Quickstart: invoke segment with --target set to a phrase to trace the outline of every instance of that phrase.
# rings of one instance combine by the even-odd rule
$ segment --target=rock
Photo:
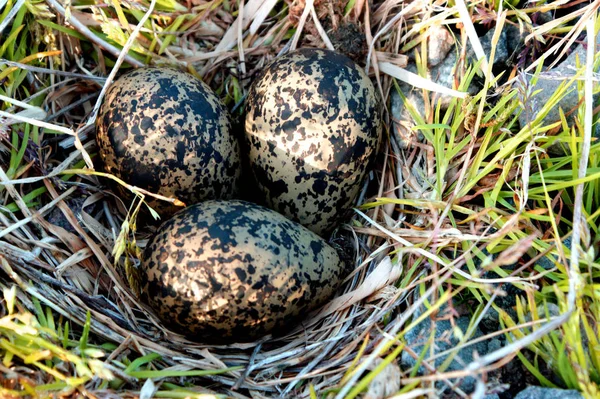
[[[421,133],[417,133],[413,128],[417,124],[405,105],[404,101],[396,91],[392,90],[391,101],[391,111],[393,119],[393,129],[394,135],[399,146],[403,149],[407,149],[412,141],[422,141],[424,137]],[[425,108],[425,104],[419,91],[414,90],[405,84],[400,84],[401,89],[406,97],[406,101],[410,103],[415,110],[422,116]]]
[[[505,29],[501,33],[495,48],[494,64],[493,67],[501,70],[505,70],[507,58],[509,57],[507,43],[508,37]],[[480,41],[486,56],[490,57],[492,46],[492,39],[495,31],[492,29],[485,34],[484,36],[480,37]],[[475,53],[469,42],[469,46],[467,50],[467,57],[471,59],[473,63],[476,60]]]
[[[519,358],[515,357],[506,365],[499,369],[500,375],[498,377],[500,382],[509,388],[501,394],[503,399],[514,398],[515,395],[525,389],[527,386],[540,383],[534,375],[532,375]],[[554,374],[547,368],[545,363],[541,362],[539,364],[539,370],[542,375],[551,376]],[[521,352],[529,362],[535,362],[534,356],[528,349]]]
[[[506,41],[507,51],[511,60],[514,62],[516,62],[518,55],[518,53],[522,51],[524,46],[524,40],[527,35],[526,31],[521,32],[520,27],[508,24],[505,27],[506,37]]]
[[[447,57],[448,53],[454,44],[455,42],[453,37],[445,26],[435,25],[429,29],[428,46],[427,48],[428,52],[428,63],[430,67],[438,65]]]
[[[501,288],[504,294],[496,296],[495,303],[497,306],[507,312],[512,318],[513,314],[512,311],[517,302],[516,296],[526,297],[525,291],[517,287],[516,285],[508,283],[504,283]],[[502,276],[491,270],[482,273],[482,278],[489,279],[498,279]],[[492,307],[488,313],[490,318],[497,318],[500,316]],[[514,270],[517,264],[503,266],[503,270]],[[493,254],[493,258],[497,258],[497,254]]]
[[[452,88],[455,77],[454,70],[456,66],[457,58],[457,51],[450,51],[444,61],[435,67],[431,68],[430,73],[431,79],[435,82],[448,88]],[[499,70],[505,70],[507,61],[509,57],[507,43],[507,34],[504,29],[500,35],[498,42],[495,47],[495,52],[493,68]],[[485,55],[489,58],[491,53],[494,30],[490,30],[483,36],[479,38]],[[466,56],[469,64],[473,64],[477,62],[477,58],[470,41],[468,41],[467,52]],[[472,82],[468,92],[471,94],[475,94],[479,91],[481,87],[476,85]],[[443,106],[447,106],[452,97],[445,95],[441,97]]]
[[[525,39],[531,32],[525,28],[525,23],[518,26],[506,23],[504,29],[507,33],[507,45],[510,58],[508,65],[512,66],[518,63],[521,65],[528,65],[526,59],[530,57],[533,50],[535,40],[529,42],[529,57],[524,52],[519,60],[519,53],[526,49]],[[542,12],[535,12],[530,15],[532,26],[535,28],[562,17],[586,6],[587,2],[567,2],[564,6],[557,10]],[[537,2],[537,6],[541,6],[550,2],[550,1]],[[579,16],[572,22],[574,23],[580,18]],[[540,43],[544,47],[544,43]],[[523,28],[522,33],[520,28]]]
[[[529,386],[529,387],[519,393],[515,397],[515,399],[585,399],[578,391],[574,390],[566,390],[550,388],[545,388],[533,386]]]
[[[500,328],[500,314],[494,307],[490,307],[486,313],[483,316],[480,323],[480,328],[484,334],[489,334],[497,332]],[[500,296],[495,298],[495,304],[500,307],[505,311],[512,320],[517,320],[517,313],[514,308],[514,305],[511,305],[512,301],[511,299],[508,304],[504,299]],[[500,336],[495,340],[491,340],[489,344],[493,346],[489,351],[492,351],[500,348],[495,346],[497,345],[504,346],[505,336]],[[494,342],[499,339],[498,343]],[[506,285],[502,286],[506,288]]]
[[[423,350],[423,346],[428,344],[429,346],[425,361],[431,355],[449,350],[457,346],[460,340],[455,336],[453,323],[446,319],[436,321],[433,342],[428,342],[431,335],[432,324],[430,318],[426,318],[405,335],[406,344],[413,351],[418,354]],[[473,360],[476,352],[480,357],[490,352],[490,341],[482,341],[459,350],[446,370],[447,371],[463,370]],[[416,366],[417,362],[407,351],[403,351],[401,357],[401,368],[408,369]],[[470,317],[466,316],[462,316],[454,319],[454,324],[463,334],[466,333],[470,323]],[[460,388],[466,392],[471,392],[474,390],[476,381],[474,377],[465,377],[459,383]],[[437,368],[441,366],[447,358],[447,356],[441,356],[430,363],[430,365]],[[471,335],[470,340],[483,336],[482,330],[478,329]],[[419,374],[425,374],[426,368],[422,365],[418,369]],[[441,389],[448,386],[441,381],[435,384]],[[491,348],[497,348],[498,342],[494,342]],[[440,316],[444,316],[444,309],[441,309]]]
[[[402,374],[398,365],[393,362],[385,366],[375,377],[369,384],[367,392],[363,397],[363,399],[383,399],[391,396],[401,389],[400,379]],[[370,368],[372,370],[380,365],[384,360],[378,357]]]
[[[524,99],[529,106],[523,109],[519,117],[519,122],[522,128],[534,120],[540,111],[549,101],[563,81],[572,77],[576,72],[577,58],[581,66],[585,65],[587,56],[586,55],[587,49],[583,46],[577,45],[569,56],[557,66],[550,71],[542,72],[539,77],[537,83],[533,88],[533,92],[538,92],[529,99]],[[570,90],[563,97],[556,106],[552,107],[548,113],[543,119],[542,124],[547,125],[560,121],[560,108],[567,116],[567,121],[570,125],[577,114],[577,108],[579,101],[579,96],[576,84],[574,83],[566,90]],[[533,75],[526,75],[527,85],[532,85]],[[596,137],[600,137],[600,131],[596,126]],[[553,152],[559,151],[556,147]],[[599,34],[596,41],[600,40]],[[562,146],[565,152],[566,146]]]
[[[485,314],[484,314],[480,324],[481,329],[485,333],[492,333],[498,331],[500,327],[499,319],[499,315],[498,311],[491,306]]]
[[[440,395],[440,399],[460,399],[464,397],[457,395],[459,394],[452,393],[448,393],[450,394],[445,394],[441,396]],[[483,399],[500,399],[500,395],[499,397],[498,394],[494,393],[492,394],[486,394],[486,395],[481,398]]]
[[[546,316],[546,310],[548,313],[548,317],[552,318],[560,316],[561,312],[559,306],[553,303],[547,302],[544,307],[544,305],[542,304],[538,305],[537,310],[539,316],[545,318]]]
[[[531,19],[534,24],[534,25],[539,26],[545,24],[554,20],[555,18],[552,11],[547,11],[545,12],[536,12],[531,15]]]
[[[498,350],[502,348],[504,344],[504,339],[494,338],[488,342],[488,351],[491,352]]]
[[[435,67],[431,68],[430,72],[430,76],[433,81],[445,87],[452,88],[454,83],[455,75],[454,71],[457,63],[457,53],[454,51],[450,51],[444,61]],[[504,30],[500,36],[497,44],[495,48],[494,68],[500,68],[505,69],[505,64],[508,58],[507,39],[507,35]],[[494,30],[491,30],[483,36],[479,38],[484,52],[489,59],[491,53]],[[469,40],[467,51],[467,57],[469,64],[473,64],[477,62],[476,55]],[[468,92],[472,95],[476,94],[480,90],[481,86],[474,83],[476,82],[471,82]],[[453,97],[446,95],[438,95],[442,102],[442,107],[447,107]]]
[[[550,253],[545,256],[537,260],[535,265],[541,267],[546,270],[551,269],[555,267],[555,262],[558,261],[558,257]],[[570,260],[570,255],[569,257],[572,243],[570,236],[563,240],[563,247],[566,251],[565,256]]]
[[[521,299],[526,297],[525,291],[517,287],[515,284],[506,283],[502,285],[502,289],[505,293],[505,295],[497,296],[495,302],[497,306],[511,314],[509,310],[516,306],[517,302],[517,296],[521,296]],[[499,277],[494,278],[501,278],[496,273],[492,273]]]

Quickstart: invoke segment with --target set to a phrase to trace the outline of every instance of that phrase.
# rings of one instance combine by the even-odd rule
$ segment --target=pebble
[[[551,388],[546,388],[533,386],[529,386],[529,387],[517,394],[514,399],[585,399],[578,391],[574,390],[567,390]]]
[[[417,325],[404,336],[408,347],[418,354],[423,350],[423,345],[428,344],[433,345],[433,349],[428,347],[427,358],[434,354],[450,350],[460,344],[460,340],[454,335],[454,328],[459,328],[464,334],[469,327],[471,318],[467,316],[461,316],[454,319],[454,325],[448,320],[436,320],[433,342],[429,342],[432,326],[431,319],[427,318]],[[497,338],[480,342],[473,345],[469,345],[459,350],[446,370],[451,371],[464,370],[465,366],[474,360],[474,354],[482,356],[504,345]],[[466,377],[457,385],[464,391],[469,393],[473,391],[477,380],[472,377]],[[406,369],[416,366],[416,361],[407,351],[403,351],[401,357],[401,368]],[[446,355],[438,358],[431,362],[431,366],[438,368],[444,363],[448,356]],[[478,327],[470,337],[469,341],[482,336],[483,333]],[[424,366],[419,366],[419,374],[424,374],[426,370]],[[442,382],[435,384],[440,389],[448,386]],[[438,315],[443,316],[445,312],[443,307]]]
[[[439,25],[435,25],[430,28],[428,34],[429,32],[427,51],[428,49],[428,62],[430,67],[438,65],[445,59],[455,43],[454,38],[447,28]]]
[[[542,257],[536,261],[536,266],[539,266],[546,270],[549,270],[555,267],[555,262],[557,262],[559,258],[552,254],[548,254]],[[563,240],[563,249],[565,252],[565,256],[570,260],[571,241],[571,237],[568,237]]]
[[[577,59],[581,66],[585,65],[587,57],[587,51],[584,46],[578,45],[573,50],[569,56],[557,66],[549,71],[541,73],[537,82],[532,91],[537,93],[530,98],[522,99],[528,105],[519,116],[519,122],[522,127],[533,121],[541,110],[549,101],[563,81],[572,77],[576,72]],[[567,116],[567,123],[572,124],[574,119],[577,115],[577,106],[579,102],[579,96],[576,84],[574,82],[568,90],[568,93],[560,100],[556,106],[552,107],[542,121],[542,125],[548,125],[560,121],[560,108],[566,114],[575,109],[572,113]],[[532,85],[533,74],[526,74],[526,81],[528,85]],[[596,124],[595,137],[600,137],[600,130]],[[563,145],[564,151],[566,151],[566,145]],[[596,40],[600,40],[600,33]],[[559,151],[555,147],[554,152]]]

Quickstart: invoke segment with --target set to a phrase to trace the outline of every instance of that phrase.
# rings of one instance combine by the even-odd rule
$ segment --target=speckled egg
[[[106,171],[135,186],[169,197],[174,197],[187,204],[192,204],[205,199],[231,198],[235,191],[240,172],[240,148],[236,138],[232,135],[228,111],[207,85],[190,74],[175,69],[150,67],[135,70],[124,75],[114,82],[108,90],[97,119],[97,140],[100,156]],[[165,218],[182,209],[167,202],[146,197],[149,204]]]
[[[293,328],[298,319],[328,299],[339,285],[346,272],[336,251],[321,238],[302,226],[269,209],[249,202],[216,200],[204,202],[184,209],[162,225],[146,247],[140,271],[141,299],[153,309],[169,328],[202,343],[229,343],[255,340],[269,333],[277,334]]]
[[[355,201],[380,141],[382,126],[377,93],[368,77],[359,66],[345,56],[331,51],[316,49],[302,49],[276,59],[252,84],[248,97],[245,130],[251,168],[266,205],[322,235],[330,231]]]

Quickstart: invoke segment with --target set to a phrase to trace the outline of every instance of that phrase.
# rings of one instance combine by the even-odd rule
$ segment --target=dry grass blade
[[[481,60],[482,69],[488,81],[492,81],[494,77],[491,70],[491,66],[484,51],[481,43],[471,19],[470,14],[464,1],[465,0],[457,0],[456,2],[461,21],[465,27],[467,35],[472,45],[478,60]],[[500,13],[502,10],[502,3],[500,3]]]
[[[71,13],[68,19],[71,24],[81,33],[87,38],[95,44],[106,50],[116,57],[121,56],[121,50],[99,38],[92,32]],[[47,0],[48,4],[62,16],[66,18],[67,17],[65,9],[57,0]],[[144,65],[144,64],[138,61],[125,53],[124,60],[133,66],[140,67]]]
[[[378,65],[380,71],[398,79],[413,86],[430,91],[447,95],[458,98],[466,98],[468,93],[451,89],[436,83],[388,62],[380,62]]]
[[[88,75],[49,69],[47,68],[42,68],[29,65],[18,62],[0,59],[0,65],[5,65],[12,66],[27,70],[33,72],[46,73],[61,76],[69,77],[74,78],[78,78],[95,81],[102,83],[106,81],[106,78],[102,77]]]
[[[0,25],[0,33],[1,35],[6,28],[7,28],[19,11],[25,4],[25,0],[18,0],[17,3],[12,6],[12,8]],[[5,5],[7,0],[2,0],[0,3],[0,10],[2,10],[3,9]]]
[[[156,0],[151,0],[149,8],[140,20],[138,24],[129,37],[123,48],[119,53],[115,64],[105,82],[90,116],[86,124],[79,130],[82,130],[89,126],[93,125],[95,123],[99,109],[105,94],[116,75],[120,67],[124,60],[127,60],[127,55],[129,50],[134,43],[136,41],[141,29],[152,13],[156,5]],[[76,142],[80,139],[76,135]],[[143,66],[139,64],[135,66]],[[88,167],[93,167],[88,164]]]
[[[72,187],[63,193],[52,201],[45,205],[33,214],[30,216],[19,221],[0,231],[0,238],[18,229],[32,221],[36,216],[41,216],[46,212],[54,207],[58,202],[71,195],[75,191],[76,187]]]
[[[586,21],[592,20],[597,11],[600,7],[600,0],[595,0],[594,2],[584,7],[574,11],[564,18],[569,19],[579,18],[575,26],[575,29],[570,30],[567,35],[562,38],[545,53],[544,57],[538,59],[529,65],[524,70],[524,72],[529,72],[533,71],[549,57],[554,56],[555,58],[551,65],[554,66],[570,48],[580,33],[584,30]],[[516,77],[507,82],[507,84],[515,83]]]
[[[314,0],[306,0],[302,14],[299,20],[297,28],[295,33],[290,43],[289,47],[289,51],[293,51],[297,48],[298,42],[301,36],[308,17],[311,11],[314,6]]]
[[[313,5],[310,10],[312,18],[318,32],[326,47],[330,50],[335,50],[333,45],[331,42],[319,20]]]
[[[594,73],[594,61],[596,53],[596,45],[595,22],[594,18],[589,18],[586,23],[587,37],[587,53],[585,75],[585,84],[584,88],[585,96],[585,108],[584,131],[583,144],[581,157],[579,161],[579,178],[584,178],[587,174],[587,170],[589,161],[594,111],[593,108],[594,101],[593,97],[594,87],[592,78]],[[583,192],[583,184],[578,184],[576,188],[575,195],[573,222],[573,231],[571,253],[570,275],[572,283],[569,292],[569,308],[574,308],[577,292],[577,284],[580,279],[579,270],[579,266],[580,252],[579,252],[582,224],[586,223],[582,213],[584,203]]]

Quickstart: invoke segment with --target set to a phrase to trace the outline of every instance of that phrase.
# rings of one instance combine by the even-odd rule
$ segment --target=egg
[[[249,162],[262,198],[267,206],[302,224],[316,233],[323,235],[331,231],[355,201],[381,139],[382,124],[378,97],[373,85],[362,69],[347,57],[332,51],[316,49],[301,49],[278,58],[266,68],[251,86],[248,97],[245,124],[245,139],[249,152]]]
[[[150,306],[169,328],[202,343],[229,343],[255,340],[269,333],[278,334],[294,327],[295,322],[328,299],[335,291],[348,272],[335,249],[318,236],[300,225],[269,209],[252,203],[238,200],[216,200],[201,203],[184,209],[162,225],[144,250],[144,259],[138,271],[142,301]]]
[[[105,170],[130,184],[160,195],[177,199],[187,204],[192,204],[205,199],[231,198],[235,193],[240,173],[240,148],[237,138],[231,133],[230,118],[227,109],[206,84],[190,74],[171,68],[148,67],[135,70],[122,76],[109,87],[98,115],[96,126],[99,154]],[[166,218],[181,209],[165,201],[147,197],[149,205]],[[124,193],[122,185],[117,187]]]

